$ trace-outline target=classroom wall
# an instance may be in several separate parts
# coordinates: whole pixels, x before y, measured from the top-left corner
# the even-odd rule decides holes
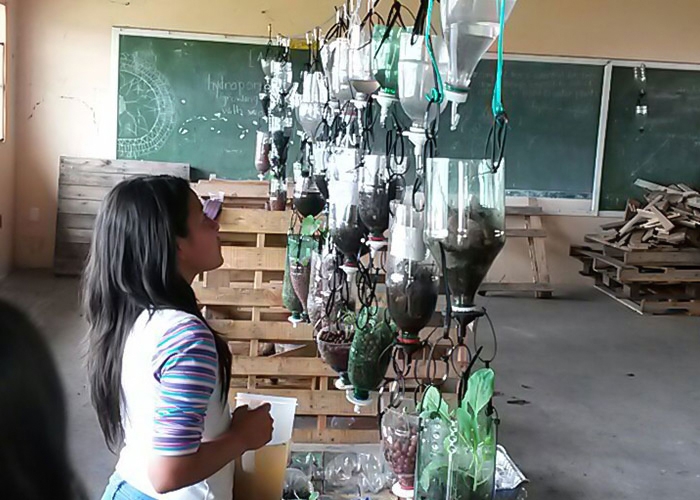
[[[12,262],[15,209],[15,158],[14,154],[15,136],[14,130],[15,126],[14,113],[15,103],[16,59],[15,54],[16,46],[15,42],[16,28],[15,18],[16,10],[16,0],[9,0],[6,5],[9,18],[9,25],[7,56],[7,73],[6,77],[7,91],[7,113],[8,119],[7,124],[9,128],[6,132],[5,142],[0,143],[0,279],[9,272]],[[4,25],[0,24],[0,30],[4,29]]]
[[[337,0],[197,0],[21,0],[18,30],[20,37],[18,48],[19,70],[17,109],[17,184],[15,262],[21,267],[44,267],[52,264],[59,155],[108,157],[113,150],[113,138],[108,134],[115,117],[110,115],[111,26],[121,26],[249,35],[265,35],[268,23],[273,22],[275,30],[287,34],[300,34],[330,19]],[[692,62],[700,63],[700,32],[694,24],[700,16],[700,2],[691,0],[520,0],[514,11],[506,33],[506,50],[515,53],[604,57]],[[594,218],[547,217],[551,266],[554,281],[565,282],[576,279],[576,262],[566,256],[570,241],[577,241],[599,223]],[[515,242],[509,245],[501,261],[509,272],[528,254]]]

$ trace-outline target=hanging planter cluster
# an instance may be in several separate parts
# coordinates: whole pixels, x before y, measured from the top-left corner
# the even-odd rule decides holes
[[[375,10],[377,0],[350,1],[336,13],[336,23],[323,35],[318,28],[308,35],[309,61],[301,74],[300,85],[294,84],[287,41],[279,40],[277,49],[269,49],[261,64],[266,82],[261,99],[267,129],[257,133],[255,166],[258,173],[270,175],[270,205],[273,210],[286,208],[286,166],[294,116],[300,129],[301,147],[294,168],[293,222],[304,221],[288,237],[283,299],[294,323],[306,321],[312,325],[321,358],[338,374],[337,388],[346,390],[347,399],[358,406],[371,404],[386,381],[389,366],[398,382],[394,396],[404,397],[404,379],[412,375],[419,383],[420,404],[411,411],[391,407],[383,414],[382,433],[386,459],[399,479],[393,491],[402,498],[431,499],[489,499],[493,496],[496,447],[495,416],[490,402],[493,391],[493,373],[479,346],[471,353],[471,363],[460,371],[462,394],[457,408],[449,409],[438,389],[436,341],[423,333],[434,318],[440,292],[447,296],[442,338],[453,345],[442,359],[447,370],[458,370],[457,352],[465,352],[468,325],[486,314],[473,298],[505,241],[505,189],[504,156],[507,120],[501,97],[503,70],[502,30],[517,0],[441,0],[441,34],[431,28],[435,0],[425,0],[409,27],[404,22],[405,9],[395,0],[385,21]],[[492,107],[494,120],[485,159],[440,158],[437,153],[438,117],[451,101],[453,130],[460,124],[458,106],[467,100],[472,76],[480,59],[498,37],[498,60]],[[431,356],[425,376],[417,376],[417,353],[423,350]],[[384,127],[385,148],[375,140],[375,124]],[[470,373],[477,358],[487,367]],[[403,154],[412,143],[412,160]],[[456,339],[452,334],[452,321],[458,324]]]

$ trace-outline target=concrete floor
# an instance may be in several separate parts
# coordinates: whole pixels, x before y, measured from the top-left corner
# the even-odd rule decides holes
[[[499,351],[495,367],[497,371],[498,407],[502,420],[499,439],[530,479],[529,498],[540,500],[605,500],[646,499],[697,500],[700,496],[700,319],[677,317],[641,317],[590,288],[581,287],[559,290],[554,300],[540,301],[526,297],[511,298],[497,297],[485,301],[499,334]],[[87,396],[81,342],[86,326],[78,311],[77,280],[57,279],[45,273],[20,273],[0,282],[0,295],[27,309],[46,333],[60,366],[70,407],[70,436],[74,463],[94,499],[98,498],[115,462],[103,442]]]

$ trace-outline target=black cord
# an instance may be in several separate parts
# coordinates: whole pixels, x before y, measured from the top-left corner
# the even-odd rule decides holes
[[[480,357],[480,360],[487,365],[493,362],[497,354],[498,348],[498,344],[497,337],[493,323],[490,317],[486,311],[484,315],[489,323],[490,329],[492,335],[494,348],[493,349],[493,354],[487,359]],[[474,325],[473,332],[474,332],[473,339],[474,348],[480,351],[482,350],[483,346],[479,346],[477,341],[479,320],[477,319]]]
[[[492,172],[495,174],[500,167],[504,157],[507,139],[508,125],[508,115],[504,112],[494,116],[494,121],[488,135],[485,150],[485,156],[491,158],[492,166]]]
[[[441,257],[442,278],[444,283],[444,287],[446,299],[446,306],[445,306],[443,332],[444,337],[449,338],[449,333],[451,328],[452,312],[451,295],[447,276],[446,259],[446,255],[443,243],[441,241],[439,245]]]

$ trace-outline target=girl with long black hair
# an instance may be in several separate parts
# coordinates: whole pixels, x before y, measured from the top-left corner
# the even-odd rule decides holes
[[[238,409],[231,417],[227,401],[232,357],[225,340],[210,329],[200,311],[190,284],[198,274],[219,267],[223,262],[218,235],[218,224],[203,213],[201,204],[185,180],[169,176],[133,178],[121,183],[108,194],[97,218],[83,286],[84,305],[90,327],[88,335],[88,367],[91,396],[107,445],[113,452],[121,446],[118,464],[102,499],[230,500],[232,496],[233,462],[246,451],[263,447],[271,438],[272,422],[267,405],[255,410]]]

